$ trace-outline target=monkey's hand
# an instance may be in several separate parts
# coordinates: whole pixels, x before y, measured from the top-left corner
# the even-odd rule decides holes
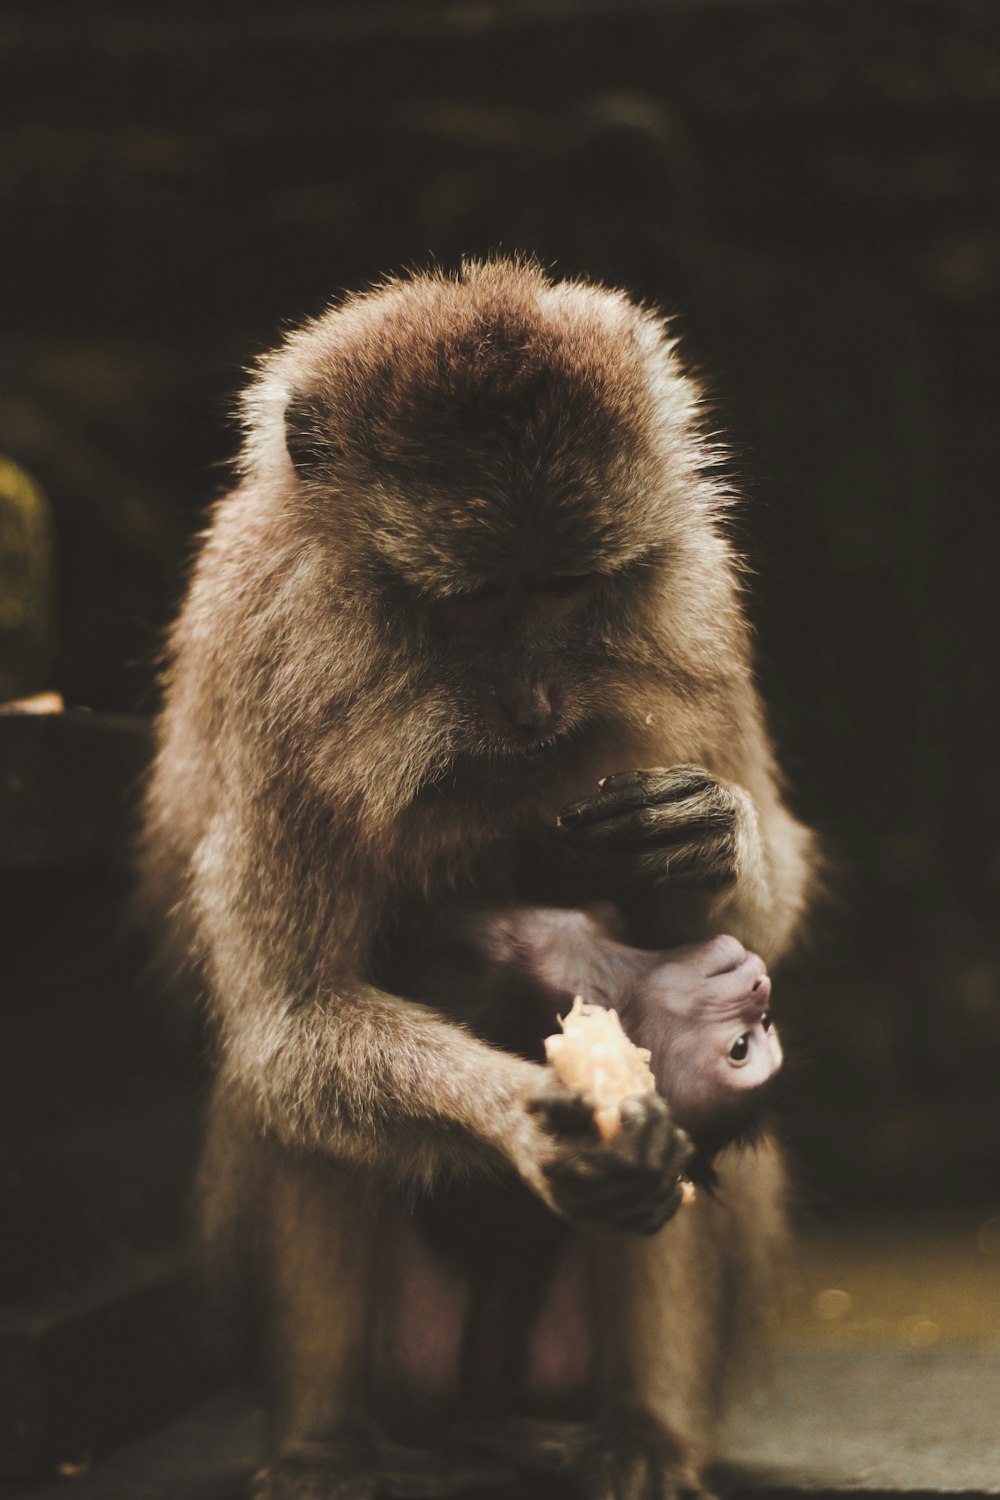
[[[615,862],[627,878],[640,885],[669,884],[707,892],[721,892],[733,886],[753,861],[759,845],[756,815],[750,797],[740,788],[720,782],[707,771],[694,765],[631,771],[606,777],[597,796],[576,802],[560,812],[559,825],[570,845]]]
[[[546,1069],[526,1104],[526,1128],[515,1148],[515,1163],[525,1180],[554,1211],[581,1228],[596,1232],[654,1234],[672,1217],[682,1202],[681,1173],[694,1151],[688,1136],[674,1124],[664,1099],[653,1092],[625,1102],[621,1107],[621,1129],[609,1140],[603,1139],[596,1128],[593,1105],[585,1096],[563,1088]]]

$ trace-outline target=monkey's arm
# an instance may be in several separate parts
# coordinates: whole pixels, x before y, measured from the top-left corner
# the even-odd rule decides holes
[[[390,995],[347,973],[327,976],[323,995],[291,1001],[278,987],[252,996],[252,1012],[240,1004],[223,1025],[221,1073],[226,1084],[252,1111],[261,1126],[291,1148],[321,1151],[376,1166],[401,1178],[428,1182],[444,1168],[470,1169],[490,1150],[528,1170],[541,1152],[525,1102],[539,1090],[541,1069],[474,1038],[428,1008]]]
[[[322,884],[282,866],[278,852],[267,870],[241,860],[234,840],[220,830],[220,849],[200,862],[199,895],[205,962],[219,1027],[221,1084],[239,1111],[291,1149],[318,1151],[364,1164],[396,1180],[427,1184],[443,1174],[494,1171],[505,1162],[550,1208],[587,1227],[654,1232],[679,1206],[678,1176],[691,1147],[656,1096],[640,1102],[613,1143],[599,1140],[588,1105],[556,1083],[551,1070],[495,1047],[431,1008],[386,992],[365,979],[361,934],[351,915],[369,910],[361,874]],[[343,911],[326,914],[310,907],[318,889],[344,891]],[[225,880],[213,881],[215,870],[226,870]]]
[[[678,1177],[691,1149],[658,1099],[640,1101],[611,1147],[595,1138],[590,1108],[555,1082],[549,1070],[484,1043],[424,1007],[346,980],[335,997],[272,1010],[230,1033],[223,1050],[222,1080],[265,1129],[293,1148],[317,1149],[376,1168],[383,1175],[428,1186],[445,1172],[484,1170],[504,1160],[550,1208],[585,1227],[655,1232],[670,1218],[680,1202]]]

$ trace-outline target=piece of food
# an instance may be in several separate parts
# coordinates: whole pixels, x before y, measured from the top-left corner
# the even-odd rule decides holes
[[[621,1105],[627,1100],[655,1091],[655,1081],[649,1066],[650,1052],[633,1044],[623,1032],[617,1011],[586,1003],[581,996],[575,996],[571,1011],[559,1021],[563,1031],[545,1038],[546,1057],[564,1086],[587,1095],[593,1103],[595,1123],[603,1139],[612,1139],[621,1127]]]

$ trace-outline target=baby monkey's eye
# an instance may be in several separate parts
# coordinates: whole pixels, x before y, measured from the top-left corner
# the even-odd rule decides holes
[[[749,1039],[747,1034],[743,1034],[734,1042],[729,1050],[728,1055],[731,1061],[738,1065],[746,1061],[749,1053]]]

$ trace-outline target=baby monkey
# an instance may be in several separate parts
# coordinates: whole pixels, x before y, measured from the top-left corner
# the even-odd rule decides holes
[[[574,997],[618,1011],[625,1033],[634,1044],[648,1049],[657,1089],[696,1149],[688,1171],[697,1180],[711,1180],[711,1160],[726,1144],[756,1134],[765,1097],[782,1064],[782,1049],[770,1013],[771,982],[762,960],[728,936],[656,953],[621,942],[622,922],[610,902],[583,911],[535,906],[483,907],[458,914],[416,967],[414,995],[448,1011],[462,1007],[468,1023],[485,1039],[534,1060],[544,1057],[543,1040],[569,1010]]]
[[[545,1465],[537,1440],[537,1418],[591,1420],[602,1411],[602,1368],[608,1331],[601,1303],[603,1246],[615,1251],[585,1220],[596,1184],[568,1177],[558,1185],[565,1211],[559,1218],[509,1176],[482,1182],[457,1179],[393,1212],[392,1231],[382,1234],[378,1278],[384,1292],[373,1325],[378,1387],[371,1393],[392,1439],[431,1446],[423,1454],[432,1493],[442,1474],[481,1481],[495,1463],[498,1475]],[[655,1082],[681,1130],[666,1168],[678,1185],[674,1207],[681,1203],[680,1175],[711,1187],[716,1181],[712,1160],[723,1147],[756,1131],[764,1089],[781,1067],[782,1051],[768,1013],[771,985],[762,960],[728,936],[655,953],[623,943],[616,907],[603,903],[585,910],[519,905],[464,906],[445,917],[391,981],[403,992],[460,1021],[482,1039],[535,1062],[545,1060],[544,1043],[580,993],[588,1002],[616,1009],[629,1040],[648,1049]],[[553,1073],[552,1100],[537,1107],[558,1110],[560,1130],[583,1137],[597,1134],[592,1098],[567,1093]],[[399,1494],[421,1493],[412,1450]],[[621,1106],[624,1119],[639,1101],[626,1099]],[[384,1493],[397,1493],[383,1469]],[[574,1192],[580,1193],[580,1214],[574,1215]]]

